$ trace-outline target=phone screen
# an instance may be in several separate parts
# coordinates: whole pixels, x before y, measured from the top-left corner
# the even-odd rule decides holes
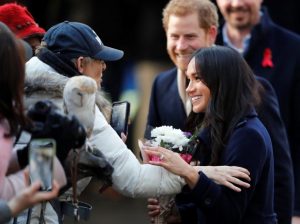
[[[40,180],[41,182],[41,190],[44,191],[49,191],[52,189],[53,173],[53,160],[56,153],[56,143],[54,139],[34,139],[30,142],[29,151],[29,169],[31,182],[36,182],[34,181]]]
[[[117,132],[120,137],[121,135],[121,133],[127,134],[129,114],[130,112],[130,106],[129,102],[125,101],[120,101],[122,102],[114,102],[112,108],[111,125],[116,132]]]

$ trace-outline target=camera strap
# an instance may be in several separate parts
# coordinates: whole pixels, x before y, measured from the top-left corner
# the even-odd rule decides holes
[[[77,167],[79,158],[79,154],[77,150],[74,149],[73,152],[73,159],[71,169],[72,184],[73,196],[72,204],[74,209],[74,214],[75,221],[79,221],[80,220],[80,216],[78,210],[79,206],[78,208],[77,188]]]
[[[39,219],[39,224],[46,224],[44,215],[45,213],[46,206],[46,202],[42,202],[41,205],[41,207]]]
[[[77,171],[79,158],[79,154],[78,150],[73,150],[73,157],[71,169],[72,184],[72,188],[73,192],[72,191],[73,197],[72,202],[64,201],[66,202],[61,202],[62,210],[64,215],[71,216],[75,217],[74,218],[76,222],[80,221],[80,219],[87,220],[89,218],[92,207],[92,206],[86,203],[78,201],[77,192]]]

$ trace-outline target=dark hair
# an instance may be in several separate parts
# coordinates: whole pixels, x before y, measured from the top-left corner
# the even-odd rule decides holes
[[[23,102],[24,80],[25,73],[24,68],[25,65],[24,50],[22,45],[14,36],[8,29],[1,25],[0,28],[0,95],[0,119],[7,119],[10,126],[10,132],[6,133],[5,137],[9,137],[13,136],[17,134],[19,125],[24,126],[26,123],[26,119],[23,110]]]
[[[204,127],[209,127],[210,132],[210,136],[213,140],[211,144],[212,151],[210,165],[216,165],[219,163],[219,159],[226,144],[233,130],[238,122],[246,115],[260,102],[259,91],[259,86],[251,69],[241,55],[236,51],[228,47],[214,46],[214,47],[201,49],[195,52],[194,56],[195,60],[196,71],[210,90],[211,95],[211,99],[206,110],[202,125]]]

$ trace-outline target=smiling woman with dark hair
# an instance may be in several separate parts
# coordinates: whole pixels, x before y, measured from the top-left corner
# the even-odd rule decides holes
[[[149,163],[161,166],[174,173],[184,178],[187,184],[181,194],[177,195],[176,200],[182,219],[182,223],[204,223],[208,224],[227,223],[254,223],[267,224],[276,223],[276,217],[273,208],[274,171],[273,165],[272,142],[266,129],[258,118],[254,107],[259,101],[259,86],[251,70],[243,58],[235,50],[224,47],[213,47],[199,50],[195,53],[188,66],[187,73],[189,84],[186,90],[191,100],[194,114],[203,114],[197,121],[200,127],[198,138],[200,142],[197,157],[203,166],[208,165],[217,165],[240,166],[248,169],[251,175],[251,187],[238,193],[215,183],[202,172],[199,173],[177,155],[171,151],[160,147],[155,150],[145,150],[149,155],[163,155],[164,160]]]

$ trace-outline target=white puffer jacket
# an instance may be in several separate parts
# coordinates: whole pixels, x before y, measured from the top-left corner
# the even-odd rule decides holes
[[[122,194],[131,197],[153,197],[166,194],[175,194],[180,192],[182,187],[185,183],[183,179],[167,171],[163,168],[146,164],[141,164],[132,152],[127,147],[108,123],[110,116],[110,106],[104,97],[103,93],[99,92],[96,97],[96,115],[94,127],[92,135],[89,140],[94,145],[103,153],[108,161],[112,164],[114,171],[112,176],[113,182],[113,187]],[[69,78],[58,73],[52,68],[34,56],[26,63],[25,94],[26,94],[25,103],[27,107],[40,100],[50,100],[63,110],[63,101],[62,99],[64,87]],[[45,220],[47,224],[57,224],[58,220],[56,214],[51,205],[47,203],[45,214]],[[40,211],[40,206],[36,206],[32,214],[31,223],[38,223]]]
[[[157,196],[167,194],[175,194],[180,192],[182,187],[185,183],[182,178],[169,172],[163,168],[147,164],[140,164],[140,163],[132,152],[126,146],[114,130],[106,121],[101,112],[97,108],[96,112],[96,116],[94,128],[90,141],[103,153],[114,168],[113,177],[113,187],[118,191],[125,195],[132,197],[144,197]]]
[[[140,163],[132,152],[127,147],[108,123],[107,120],[108,115],[104,116],[102,112],[108,110],[103,110],[103,105],[108,106],[104,103],[98,103],[101,99],[101,95],[97,97],[96,117],[93,132],[90,139],[91,143],[97,147],[105,156],[114,168],[113,177],[113,187],[122,194],[132,197],[145,197],[156,196],[166,194],[172,194],[179,193],[182,187],[185,183],[183,179],[167,171],[163,168],[146,164],[140,164]],[[43,98],[47,98],[53,100],[62,109],[62,94],[63,88],[68,79],[68,78],[58,73],[49,66],[41,61],[36,57],[34,57],[26,63],[26,76],[27,98],[26,100],[27,104]],[[39,91],[29,91],[29,89],[34,87]]]

